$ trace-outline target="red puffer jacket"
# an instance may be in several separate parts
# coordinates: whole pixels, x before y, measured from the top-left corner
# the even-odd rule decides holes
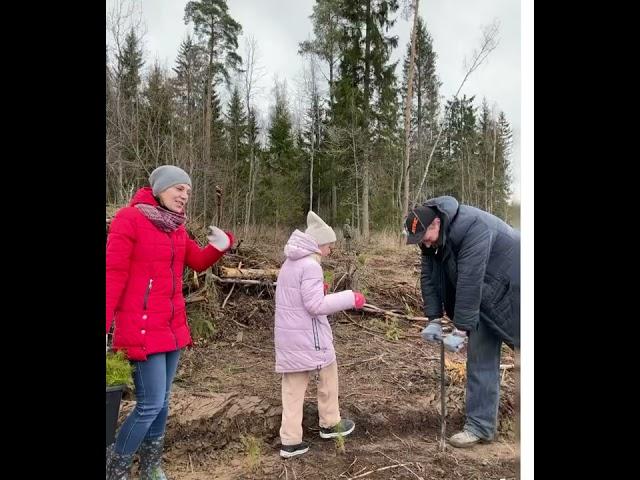
[[[202,271],[212,265],[225,254],[209,244],[201,249],[196,242],[190,239],[183,225],[171,233],[163,232],[154,226],[134,205],[141,203],[158,205],[149,186],[137,191],[128,206],[118,211],[111,223],[107,240],[106,261],[106,330],[108,334],[114,320],[113,350],[124,350],[130,360],[146,360],[150,354],[177,350],[192,343],[186,316],[185,303],[182,291],[182,277],[185,264],[197,271]],[[233,236],[227,233],[233,246]]]

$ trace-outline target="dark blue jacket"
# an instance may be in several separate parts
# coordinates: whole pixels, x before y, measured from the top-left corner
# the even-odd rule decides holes
[[[519,348],[520,338],[520,233],[497,217],[474,207],[459,204],[455,197],[443,196],[426,201],[424,205],[435,207],[441,222],[438,246],[428,248],[421,243],[422,260],[421,285],[425,315],[431,319],[443,316],[443,309],[459,329],[472,332],[477,329],[478,323],[482,321],[508,344]]]

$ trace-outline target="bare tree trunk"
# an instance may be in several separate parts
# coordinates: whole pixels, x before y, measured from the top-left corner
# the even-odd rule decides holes
[[[257,56],[257,42],[254,37],[249,37],[245,42],[245,49],[246,67],[244,75],[244,80],[245,100],[247,112],[247,119],[251,119],[251,102],[255,83],[260,75]],[[249,188],[245,198],[244,235],[247,237],[251,220],[254,217],[252,208],[257,174],[257,162],[255,148],[255,140],[252,136],[252,132],[249,132],[250,152],[250,157]]]
[[[310,54],[309,63],[309,75],[306,79],[306,89],[310,99],[311,113],[311,140],[310,145],[311,151],[309,181],[309,210],[313,210],[313,186],[314,180],[313,173],[314,165],[315,149],[317,138],[317,126],[318,114],[315,103],[317,92],[316,76],[315,61],[315,57]],[[320,215],[319,209],[315,211]],[[319,201],[319,194],[318,196],[318,203]]]
[[[467,144],[466,148],[467,152],[467,174],[468,192],[469,201],[475,195],[475,190],[472,186],[476,183],[473,182],[472,169],[472,158]]]
[[[363,145],[363,164],[362,211],[362,218],[361,231],[363,240],[366,242],[369,237],[369,207],[368,203],[369,197],[369,178],[370,146],[371,140],[369,134],[369,106],[371,97],[370,88],[371,48],[372,25],[373,21],[371,17],[371,0],[367,0],[365,9],[366,27],[364,61],[364,109],[363,113],[364,127],[364,135],[362,139]]]
[[[245,238],[248,234],[249,227],[252,211],[252,207],[255,183],[254,179],[255,175],[255,159],[254,142],[252,138],[250,138],[250,155],[249,184],[249,188],[245,198],[244,234]]]
[[[494,132],[493,143],[492,171],[491,182],[490,194],[489,213],[493,213],[493,201],[494,193],[495,171],[496,154],[497,136],[497,122],[493,127]]]
[[[311,146],[311,157],[310,162],[309,185],[309,210],[312,210],[313,194],[313,178],[314,156],[313,139],[312,137]]]
[[[395,176],[397,172],[393,171],[392,184],[392,209],[394,210],[401,211],[401,205],[400,192],[402,181],[402,176],[401,172],[402,168],[399,169],[398,177]]]
[[[258,172],[258,163],[257,158],[254,151],[253,155],[252,166],[252,175],[250,183],[250,188],[249,207],[253,215],[255,209],[252,208],[253,202],[255,196],[255,192],[257,180]]]
[[[354,130],[352,130],[352,143],[354,166],[355,188],[356,211],[357,213],[356,217],[357,223],[357,228],[359,232],[361,225],[360,220],[359,195],[358,174],[358,166],[356,149],[355,128],[354,124]]]
[[[334,225],[337,224],[337,188],[335,184],[333,184],[332,187],[332,221]]]
[[[403,168],[400,166],[398,174],[398,181],[397,186],[394,181],[393,188],[394,192],[393,192],[395,204],[394,208],[401,212],[402,210],[402,183],[403,175],[402,177]],[[409,211],[407,207],[407,212]]]
[[[210,106],[211,98],[211,88],[210,84],[207,88],[206,103],[204,107],[203,144],[203,150],[202,154],[203,168],[208,168],[210,162],[211,146],[211,110]]]
[[[460,174],[461,188],[460,197],[461,203],[465,203],[465,199],[464,182],[465,178],[464,173],[464,152],[461,153],[459,161],[460,163]]]
[[[204,127],[203,131],[204,135],[203,162],[203,169],[209,169],[211,158],[211,127],[212,115],[211,108],[213,81],[214,76],[212,71],[214,54],[213,34],[209,43],[208,60],[208,65],[206,79],[206,90],[204,110]]]
[[[125,202],[125,190],[124,183],[123,164],[123,160],[121,154],[118,159],[118,189],[116,198],[118,199],[117,202],[119,205],[123,205]]]
[[[234,181],[233,191],[232,189],[233,195],[232,214],[231,223],[231,227],[235,232],[236,228],[237,218],[238,200],[237,187]]]
[[[255,179],[256,173],[255,156],[253,152],[253,145],[251,148],[250,168],[249,177],[249,189],[246,196],[245,203],[244,233],[245,236],[247,236],[251,218],[252,214],[252,206],[255,187]]]
[[[330,106],[331,110],[333,108],[334,96],[334,85],[333,78],[334,74],[333,69],[333,64],[334,60],[332,55],[328,60],[329,68],[329,90],[330,102]]]
[[[486,147],[483,152],[483,160],[484,158],[483,164],[484,186],[484,210],[490,212],[489,203],[489,189],[488,168],[488,157]],[[485,143],[488,136],[484,135],[483,139]]]
[[[369,166],[366,161],[363,166],[363,177],[362,200],[362,236],[365,243],[369,238],[369,194]]]
[[[407,82],[407,93],[405,101],[404,121],[405,137],[405,151],[403,167],[404,186],[403,199],[401,214],[402,218],[406,217],[408,213],[409,197],[409,178],[410,142],[410,131],[411,109],[413,94],[413,82],[415,62],[418,12],[419,0],[414,0],[413,10],[414,12],[414,18],[411,39],[411,48]]]
[[[203,225],[207,226],[206,225],[207,219],[208,219],[207,210],[207,178],[206,171],[203,171],[203,176],[202,174],[203,182],[202,186],[203,204]]]
[[[276,223],[275,221],[274,239],[274,244],[275,244],[277,239],[278,225],[278,209],[276,209],[275,213],[275,217]]]
[[[216,193],[216,203],[217,208],[215,225],[222,227],[223,223],[222,214],[223,210],[223,191],[222,186],[216,185],[215,189]]]

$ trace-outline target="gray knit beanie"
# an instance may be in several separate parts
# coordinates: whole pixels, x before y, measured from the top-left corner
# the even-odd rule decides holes
[[[149,180],[154,196],[157,196],[165,190],[177,184],[187,184],[191,187],[192,185],[190,177],[185,171],[178,167],[171,165],[164,165],[156,168],[150,175]]]

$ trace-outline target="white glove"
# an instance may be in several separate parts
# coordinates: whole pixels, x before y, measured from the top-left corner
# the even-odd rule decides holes
[[[437,318],[429,321],[429,323],[421,333],[422,336],[425,341],[438,342],[442,340],[442,333],[441,318]]]
[[[443,342],[446,350],[452,352],[460,352],[465,345],[465,342],[467,338],[466,332],[456,329],[452,333],[444,337]]]
[[[225,232],[217,227],[212,225],[208,227],[211,232],[207,236],[209,243],[222,252],[226,251],[230,247],[230,242],[229,238]]]

